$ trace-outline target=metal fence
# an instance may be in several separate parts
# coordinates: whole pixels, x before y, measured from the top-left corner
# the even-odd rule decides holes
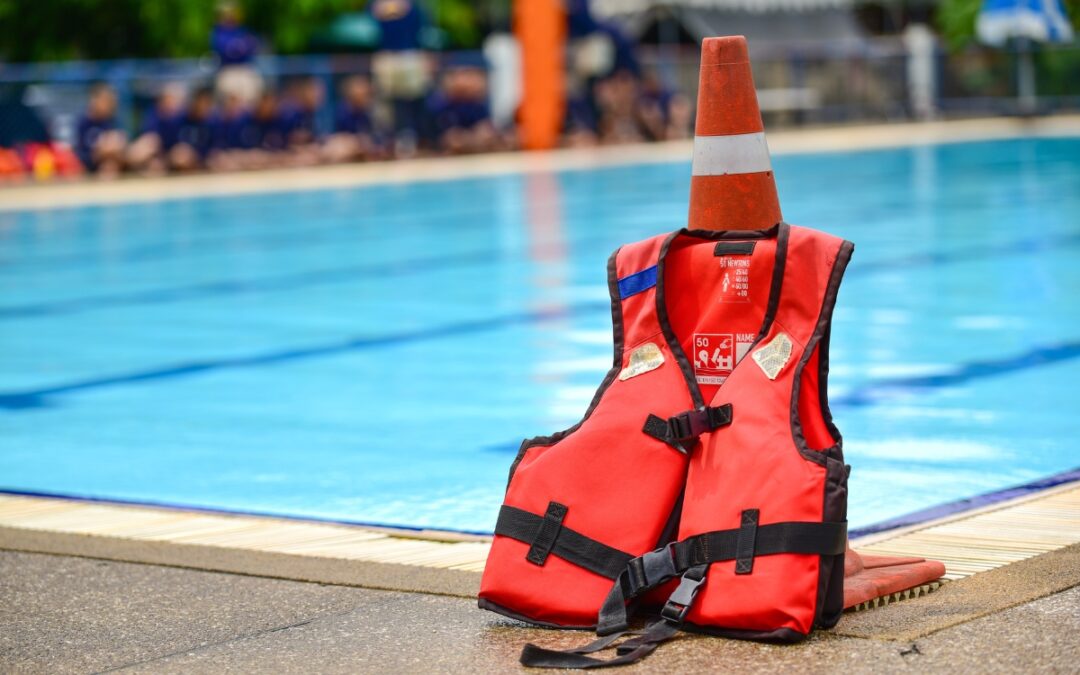
[[[763,114],[770,126],[913,119],[927,114],[913,105],[912,58],[900,38],[881,38],[792,49],[752,49],[753,68]],[[133,60],[0,65],[0,96],[17,95],[41,113],[56,138],[70,141],[89,88],[95,82],[106,81],[116,89],[120,103],[119,120],[130,130],[137,129],[142,116],[165,85],[179,83],[192,88],[212,84],[217,64],[211,59],[183,59],[179,60]],[[953,116],[993,115],[1017,112],[1016,93],[1017,52],[975,48],[953,53],[938,46],[933,51],[929,115]],[[270,85],[281,87],[293,78],[314,77],[323,81],[327,98],[319,123],[329,128],[339,80],[348,74],[369,72],[369,55],[310,55],[306,56],[263,56],[256,64]],[[1039,100],[1037,112],[1056,112],[1080,109],[1080,46],[1044,47],[1036,56]],[[641,47],[640,57],[644,67],[655,70],[670,87],[696,100],[698,52],[693,46]],[[479,54],[436,54],[437,62],[466,59],[480,61]]]

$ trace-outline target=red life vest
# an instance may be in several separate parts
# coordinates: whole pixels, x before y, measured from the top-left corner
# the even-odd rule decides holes
[[[479,606],[519,619],[557,627],[595,627],[602,636],[624,631],[636,598],[664,602],[661,622],[619,648],[624,655],[610,661],[528,647],[522,661],[537,666],[590,667],[635,661],[683,626],[735,637],[791,641],[805,637],[814,625],[834,626],[842,609],[843,560],[846,538],[846,480],[840,436],[830,417],[826,396],[830,319],[842,275],[854,247],[849,242],[814,230],[782,224],[761,232],[682,230],[621,247],[608,262],[615,345],[614,362],[581,422],[554,435],[524,441],[515,460],[481,585]],[[610,636],[586,649],[593,652],[613,642]]]

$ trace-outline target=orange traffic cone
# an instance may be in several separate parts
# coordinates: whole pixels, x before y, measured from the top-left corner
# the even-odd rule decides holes
[[[770,158],[752,76],[746,40],[741,36],[705,38],[702,45],[690,199],[689,228],[715,230],[756,230],[770,228],[782,219]],[[846,553],[844,606],[849,608],[939,579],[946,572],[942,563],[918,558],[899,558],[876,556],[861,556],[848,548]]]
[[[741,36],[706,38],[702,46],[690,197],[689,227],[693,229],[748,230],[766,229],[781,221],[781,213],[762,121],[755,92],[745,38]]]

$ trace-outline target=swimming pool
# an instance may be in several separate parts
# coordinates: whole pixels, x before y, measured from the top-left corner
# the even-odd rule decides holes
[[[519,439],[564,428],[578,419],[610,364],[610,318],[605,282],[605,258],[618,244],[680,227],[686,211],[690,164],[674,163],[314,191],[0,213],[0,489],[408,526],[490,532]],[[965,143],[848,153],[789,155],[774,158],[786,219],[835,233],[857,243],[835,316],[830,396],[851,465],[851,525],[863,526],[928,506],[1024,482],[1080,465],[1077,382],[1080,378],[1080,137]]]

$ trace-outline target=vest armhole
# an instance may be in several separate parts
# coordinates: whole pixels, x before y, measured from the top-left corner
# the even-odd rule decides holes
[[[827,456],[834,456],[841,460],[842,436],[833,421],[827,394],[829,362],[829,350],[832,317],[841,281],[854,249],[852,242],[842,241],[836,256],[825,291],[816,327],[797,366],[793,387],[791,406],[791,419],[792,437],[802,457],[825,466]]]
[[[622,248],[620,247],[610,255],[607,265],[607,280],[610,299],[613,336],[613,364],[599,386],[582,418],[572,426],[547,436],[539,436],[522,441],[521,445],[509,471],[507,485],[508,489],[518,466],[523,459],[528,449],[539,446],[553,445],[578,429],[591,415],[600,402],[604,394],[615,380],[622,368],[625,335],[622,312],[622,300],[618,285],[617,258]]]

